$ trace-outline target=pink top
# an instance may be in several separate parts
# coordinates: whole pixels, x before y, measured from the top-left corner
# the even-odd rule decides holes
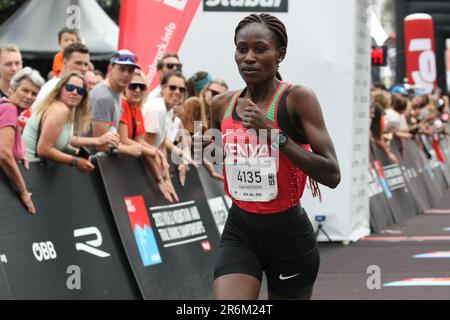
[[[5,99],[0,99],[0,129],[7,127],[13,127],[15,130],[15,139],[13,147],[13,154],[16,161],[22,160],[25,155],[25,148],[22,139],[19,127],[18,126],[18,110],[16,106],[12,104],[9,100]]]

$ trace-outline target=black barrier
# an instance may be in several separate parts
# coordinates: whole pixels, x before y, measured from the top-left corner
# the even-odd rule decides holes
[[[0,298],[11,299],[141,299],[140,293],[126,258],[113,221],[98,171],[86,175],[68,167],[47,162],[46,167],[33,163],[29,171],[22,172],[37,209],[37,213],[34,217],[27,213],[16,194],[2,173],[0,173]]]
[[[443,192],[436,180],[436,176],[430,164],[423,151],[418,146],[415,141],[405,141],[405,158],[407,157],[413,161],[418,174],[421,178],[423,182],[423,186],[426,190],[426,194],[430,204],[430,207],[434,207],[438,203],[442,196]]]
[[[208,200],[208,204],[210,209],[212,213],[218,229],[219,233],[222,234],[228,215],[228,211],[231,206],[231,200],[225,195],[224,186],[224,182],[212,179],[210,175],[203,166],[198,167],[198,172],[202,187]],[[215,166],[215,170],[219,173],[222,173],[222,166]]]
[[[404,175],[408,189],[413,194],[413,198],[418,208],[419,212],[423,213],[424,212],[432,207],[432,203],[426,188],[426,176],[423,174],[419,174],[419,167],[414,156],[421,156],[413,153],[417,146],[411,140],[405,140],[401,141],[394,139],[391,144],[391,149],[400,161],[400,166]]]
[[[116,223],[130,263],[144,299],[210,299],[212,295],[213,270],[216,250],[219,243],[219,234],[209,208],[196,170],[192,167],[186,179],[186,184],[183,188],[174,177],[176,191],[181,202],[170,206],[158,189],[157,184],[141,160],[129,158],[106,158],[98,160],[100,169]]]
[[[406,184],[405,178],[399,165],[391,161],[383,151],[376,144],[374,147],[374,160],[373,165],[377,172],[384,188],[389,190],[384,193],[388,194],[387,201],[394,217],[396,223],[399,223],[413,217],[419,213],[411,194]]]

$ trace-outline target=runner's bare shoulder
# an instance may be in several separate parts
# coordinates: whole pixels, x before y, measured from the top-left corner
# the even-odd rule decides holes
[[[287,97],[287,102],[288,108],[292,108],[297,112],[308,111],[310,112],[312,108],[314,109],[320,106],[316,95],[313,90],[307,87],[299,85],[292,85],[289,89]]]

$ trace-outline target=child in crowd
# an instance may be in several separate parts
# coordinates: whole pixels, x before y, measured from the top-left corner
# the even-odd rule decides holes
[[[76,43],[79,39],[77,30],[64,27],[58,34],[58,44],[61,48],[60,52],[55,55],[53,62],[53,67],[52,71],[53,73],[53,77],[59,77],[60,74],[63,66],[63,53],[65,48],[69,45],[73,43]]]

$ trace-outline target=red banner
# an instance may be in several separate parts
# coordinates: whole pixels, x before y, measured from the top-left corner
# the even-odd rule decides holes
[[[429,92],[437,85],[437,72],[436,67],[434,22],[431,16],[426,14],[414,14],[406,17],[404,23],[406,64],[407,74],[410,84],[419,86]]]
[[[139,58],[139,63],[148,77],[151,89],[159,85],[159,80],[157,74],[157,63],[164,54],[168,52],[178,52],[189,27],[200,4],[200,0],[122,0],[121,7],[119,49],[128,49],[134,52]]]

